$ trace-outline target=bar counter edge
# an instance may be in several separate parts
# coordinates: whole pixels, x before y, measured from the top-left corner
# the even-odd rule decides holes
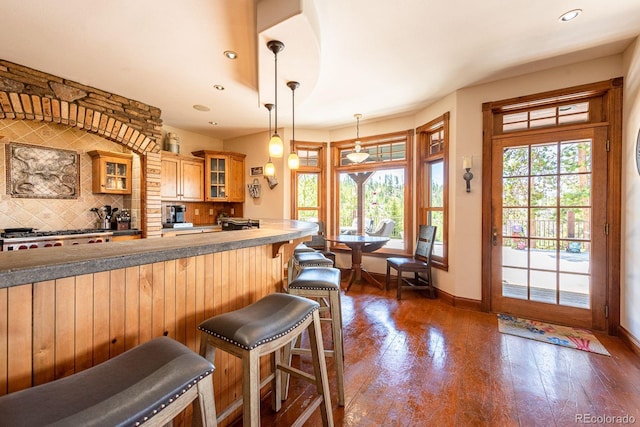
[[[0,289],[14,286],[112,270],[209,254],[265,245],[290,243],[294,240],[299,240],[316,233],[318,229],[316,224],[301,221],[289,220],[268,219],[261,221],[260,228],[160,238],[113,242],[106,244],[83,245],[40,249],[35,253],[31,251],[22,251],[0,252]]]

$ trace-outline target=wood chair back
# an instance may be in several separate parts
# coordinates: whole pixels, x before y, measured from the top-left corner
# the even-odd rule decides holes
[[[414,258],[426,262],[430,262],[433,249],[433,246],[437,227],[430,225],[420,225],[418,237],[414,254]]]

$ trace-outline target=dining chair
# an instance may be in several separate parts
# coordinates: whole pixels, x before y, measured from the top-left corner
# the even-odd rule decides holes
[[[314,221],[318,226],[318,233],[311,236],[311,240],[303,243],[310,248],[322,251],[326,251],[327,247],[327,243],[325,237],[325,225],[323,221]]]
[[[376,227],[374,231],[368,232],[366,233],[370,236],[390,237],[395,227],[395,221],[387,218],[380,221]]]
[[[326,233],[325,225],[323,221],[315,221],[318,225],[318,234],[311,236],[311,240],[304,242],[304,245],[310,248],[318,251],[331,260],[335,264],[336,257],[334,252],[332,252],[328,249],[328,245],[325,237]]]
[[[397,299],[400,300],[402,289],[421,290],[430,290],[430,298],[435,298],[435,290],[432,279],[431,270],[431,259],[436,230],[436,226],[426,225],[419,225],[419,233],[413,258],[397,257],[387,259],[386,284],[386,289],[389,290],[390,281],[391,277],[390,272],[393,267],[397,272]],[[414,273],[413,279],[403,277],[403,273]]]

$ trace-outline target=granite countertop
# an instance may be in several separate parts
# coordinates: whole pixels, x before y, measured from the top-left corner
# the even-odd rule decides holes
[[[66,277],[93,273],[170,260],[282,242],[302,238],[317,233],[318,229],[317,224],[293,220],[263,219],[259,229],[255,229],[193,234],[188,239],[180,238],[161,238],[132,240],[96,245],[80,245],[38,249],[36,253],[29,251],[8,251],[0,252],[0,288]]]

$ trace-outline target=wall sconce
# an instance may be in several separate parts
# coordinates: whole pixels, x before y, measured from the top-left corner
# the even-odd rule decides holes
[[[472,167],[472,157],[470,156],[464,156],[463,159],[463,168],[466,171],[462,178],[466,181],[466,192],[470,192],[471,191],[470,186],[470,182],[473,178],[473,174],[470,171]]]

